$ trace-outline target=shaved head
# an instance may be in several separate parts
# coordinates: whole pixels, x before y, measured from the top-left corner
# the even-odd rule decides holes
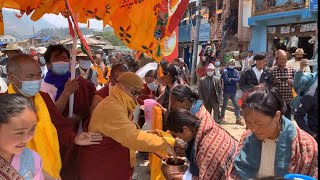
[[[29,55],[25,54],[21,54],[15,56],[10,59],[7,66],[9,82],[14,85],[13,88],[14,88],[16,92],[19,92],[17,88],[21,88],[22,86],[23,81],[28,81],[41,80],[42,78],[42,72],[40,66],[37,61],[36,61]]]
[[[277,50],[275,53],[275,57],[277,58],[279,56],[285,56],[286,58],[287,54],[284,50],[279,49],[281,50]]]
[[[15,74],[23,70],[24,65],[28,64],[32,64],[36,67],[40,65],[34,60],[34,58],[29,55],[25,54],[20,54],[15,56],[14,56],[10,59],[8,63],[7,68],[8,73],[12,73]]]

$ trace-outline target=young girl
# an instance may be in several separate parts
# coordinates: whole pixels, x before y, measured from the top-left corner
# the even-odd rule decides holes
[[[43,180],[44,178],[42,172],[42,161],[38,154],[31,150],[26,147],[27,143],[33,138],[36,124],[37,124],[37,119],[35,107],[33,105],[26,97],[20,95],[14,94],[9,95],[5,95],[0,97],[0,179],[9,180]]]

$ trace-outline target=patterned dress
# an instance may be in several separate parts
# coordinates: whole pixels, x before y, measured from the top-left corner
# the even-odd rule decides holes
[[[202,104],[199,111],[195,114],[201,121],[200,125],[195,141],[195,145],[196,163],[199,170],[199,177],[193,177],[193,179],[210,180],[221,180],[228,179],[233,166],[233,162],[238,144],[238,141],[219,125],[214,122],[213,118]]]

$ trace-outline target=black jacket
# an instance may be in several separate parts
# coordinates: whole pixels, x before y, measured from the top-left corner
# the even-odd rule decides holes
[[[302,98],[300,102],[300,106],[297,110],[294,115],[294,119],[295,119],[298,125],[301,129],[305,131],[311,135],[316,135],[316,138],[315,138],[318,142],[318,100],[317,102],[318,96],[318,90],[317,88],[314,96],[311,95],[307,95]],[[305,121],[305,117],[307,114],[307,121]]]
[[[260,78],[260,82],[259,83],[254,72],[251,67],[250,69],[248,69],[243,72],[241,72],[241,75],[239,83],[240,89],[243,91],[253,91],[254,87],[260,84],[264,84],[268,86],[272,85],[272,79],[273,81],[272,75],[269,69],[265,68]]]

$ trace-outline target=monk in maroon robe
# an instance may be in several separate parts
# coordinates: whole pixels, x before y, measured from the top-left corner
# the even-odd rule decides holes
[[[102,136],[99,134],[82,133],[76,134],[75,131],[77,128],[73,122],[73,121],[64,118],[63,116],[58,110],[51,98],[48,94],[43,92],[39,92],[40,89],[40,84],[38,90],[33,92],[31,95],[30,92],[26,93],[21,83],[28,84],[29,81],[41,81],[41,70],[39,65],[31,56],[24,54],[13,57],[9,62],[7,67],[8,69],[8,77],[15,92],[26,96],[33,100],[38,91],[45,103],[49,112],[52,124],[54,125],[57,131],[59,144],[60,155],[62,164],[62,168],[60,174],[62,179],[73,180],[77,180],[79,177],[77,171],[76,165],[77,165],[76,159],[78,152],[78,145],[87,145],[96,144],[101,140]]]

